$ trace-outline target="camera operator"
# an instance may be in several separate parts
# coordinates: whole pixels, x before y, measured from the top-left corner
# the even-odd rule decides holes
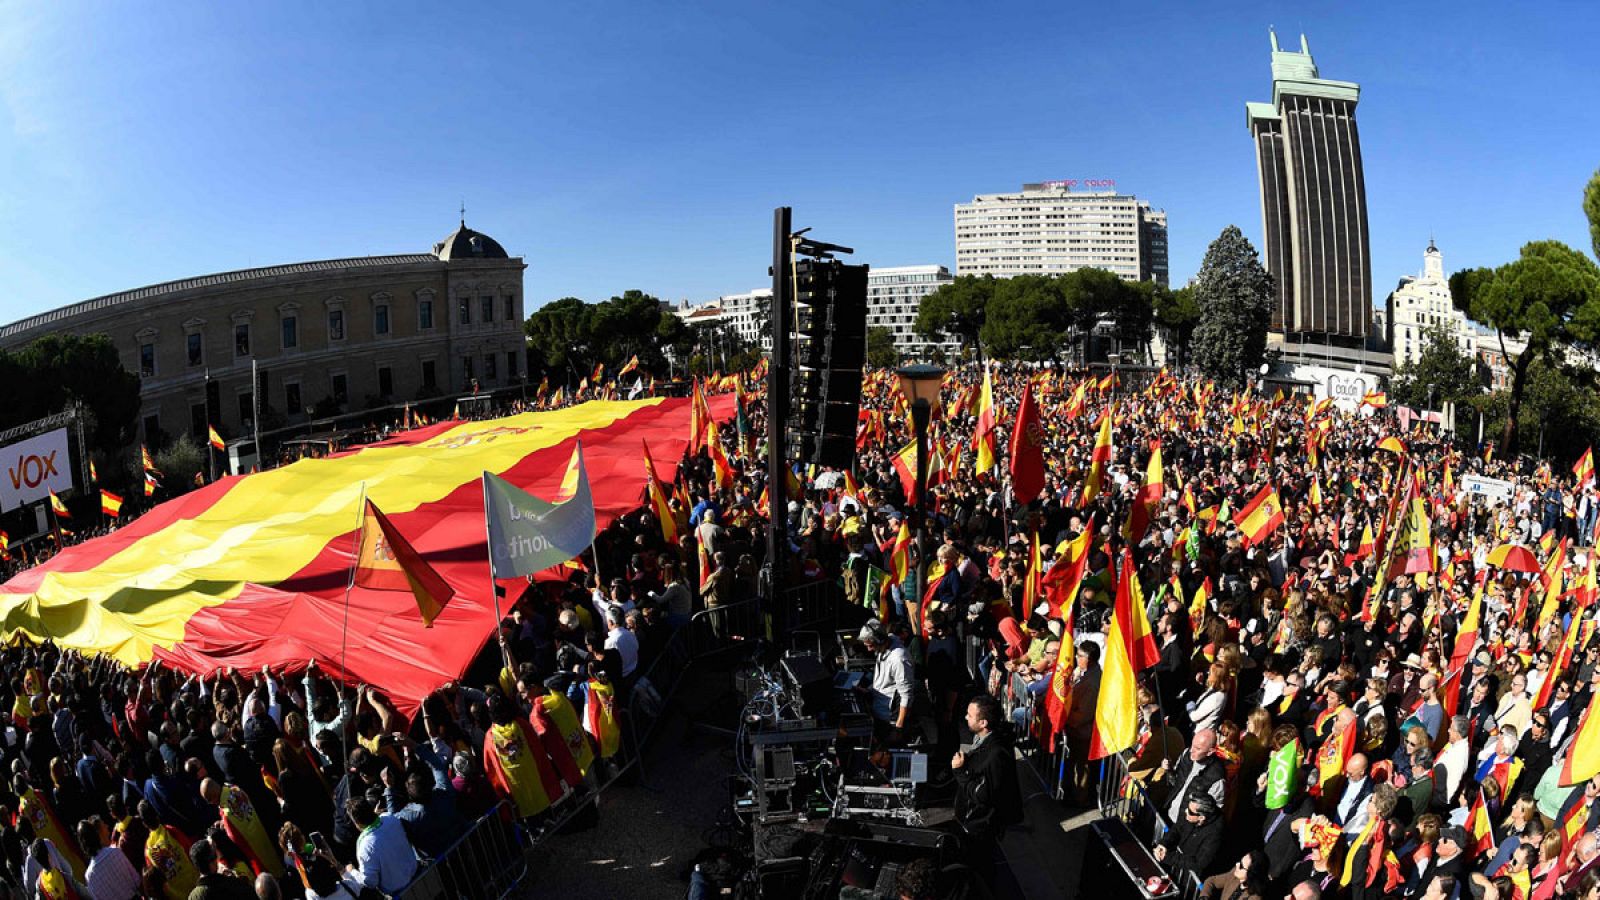
[[[889,634],[878,619],[868,621],[860,630],[859,639],[876,660],[869,694],[872,713],[880,741],[890,745],[903,745],[904,733],[910,719],[913,691],[912,663],[904,646],[895,638]]]

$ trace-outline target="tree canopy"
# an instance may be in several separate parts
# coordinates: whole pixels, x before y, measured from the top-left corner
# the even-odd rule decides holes
[[[0,352],[0,428],[14,426],[63,410],[80,401],[87,411],[86,438],[90,449],[111,457],[134,442],[140,402],[138,377],[123,368],[115,346],[106,334],[81,335],[62,333],[46,335],[12,352]]]
[[[1473,357],[1459,348],[1455,340],[1446,329],[1436,326],[1426,330],[1421,352],[1416,359],[1397,368],[1389,388],[1390,397],[1398,403],[1419,408],[1439,409],[1446,403],[1460,405],[1468,403],[1480,394],[1480,380],[1477,365]]]
[[[1270,323],[1274,283],[1260,262],[1257,252],[1237,226],[1229,225],[1209,246],[1194,286],[1194,297],[1199,311],[1193,339],[1194,362],[1208,376],[1232,385],[1241,385],[1264,360],[1267,333]]]
[[[1163,332],[1168,348],[1169,358],[1179,365],[1187,363],[1192,340],[1199,318],[1199,310],[1193,286],[1186,286],[1174,291],[1150,283],[1154,322]]]
[[[1106,323],[1122,346],[1143,347],[1149,340],[1153,318],[1153,299],[1156,286],[1127,282],[1107,270],[1084,268],[1057,276],[1023,275],[994,281],[994,290],[981,336],[991,355],[1002,358],[1049,360],[1066,358],[1073,350],[1082,350],[1096,328]]]
[[[866,349],[867,365],[876,368],[893,368],[899,364],[901,355],[896,347],[892,330],[883,326],[870,326],[867,331],[866,340]]]
[[[972,348],[981,356],[983,352],[981,333],[987,318],[987,312],[999,282],[991,276],[958,276],[949,284],[943,285],[923,298],[920,304],[915,329],[918,334],[931,341],[941,341],[951,337],[957,339],[963,348]]]
[[[1551,352],[1565,346],[1592,347],[1600,336],[1600,266],[1561,242],[1546,240],[1524,245],[1517,259],[1493,269],[1481,268],[1459,271],[1450,278],[1454,303],[1474,320],[1497,330],[1504,350],[1505,340],[1523,341],[1526,347],[1511,363],[1512,375],[1508,412],[1502,432],[1502,442],[1508,453],[1517,452],[1519,420],[1530,368],[1536,359],[1560,362]]]
[[[524,328],[535,358],[530,372],[542,368],[559,382],[564,379],[576,381],[588,375],[599,362],[613,372],[637,354],[643,371],[664,375],[668,369],[666,353],[669,349],[686,349],[692,335],[679,317],[663,310],[657,298],[638,290],[630,290],[594,305],[574,297],[561,298],[535,310],[528,318]]]

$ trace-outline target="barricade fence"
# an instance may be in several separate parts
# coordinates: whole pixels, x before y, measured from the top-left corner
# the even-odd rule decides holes
[[[1148,786],[1141,780],[1133,778],[1129,772],[1124,756],[1120,753],[1110,755],[1102,760],[1099,772],[1100,781],[1097,792],[1098,806],[1104,816],[1123,821],[1136,838],[1148,848],[1154,848],[1170,827],[1164,814],[1150,796]],[[1203,886],[1197,876],[1187,872],[1169,872],[1180,893],[1181,900],[1199,900]]]

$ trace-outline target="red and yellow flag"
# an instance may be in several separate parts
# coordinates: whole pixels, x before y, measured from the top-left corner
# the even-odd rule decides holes
[[[979,397],[977,420],[974,436],[974,445],[977,474],[985,474],[991,472],[996,465],[996,441],[995,434],[998,424],[994,400],[991,374],[986,367]]]
[[[1189,609],[1189,617],[1193,633],[1198,639],[1199,631],[1209,606],[1209,600],[1213,593],[1213,587],[1211,579],[1207,576],[1195,593]]]
[[[1564,787],[1584,783],[1600,773],[1600,717],[1596,713],[1596,705],[1600,703],[1600,693],[1597,693],[1585,711],[1566,756],[1562,763],[1559,785]]]
[[[1109,405],[1100,418],[1095,444],[1092,450],[1090,470],[1084,482],[1080,497],[1079,506],[1085,506],[1097,497],[1101,491],[1106,467],[1109,463],[1112,450],[1112,409]]]
[[[1130,628],[1124,619],[1128,604],[1124,604],[1124,597],[1132,598],[1126,581],[1135,577],[1130,565],[1125,564],[1119,578],[1117,600],[1114,608],[1111,627],[1106,637],[1100,691],[1096,704],[1089,759],[1098,759],[1131,748],[1137,740],[1138,724],[1137,682],[1129,644]]]
[[[455,593],[453,588],[429,565],[371,500],[365,500],[363,524],[360,531],[354,585],[376,590],[411,591],[425,625],[429,627]]]
[[[1588,447],[1574,465],[1573,470],[1575,476],[1580,487],[1594,478],[1594,468],[1592,447]]]
[[[213,426],[208,425],[208,441],[211,447],[219,451],[225,451],[226,444]]]
[[[912,543],[912,534],[909,527],[909,519],[902,519],[899,530],[890,547],[889,563],[890,573],[893,584],[902,585],[910,575],[910,550]]]
[[[1066,619],[1045,702],[1045,711],[1049,729],[1050,740],[1049,745],[1052,753],[1058,748],[1060,735],[1064,732],[1067,717],[1071,709],[1071,677],[1075,662],[1075,650],[1073,638],[1073,621],[1071,615]]]
[[[1127,539],[1135,544],[1142,540],[1151,523],[1159,512],[1165,493],[1163,462],[1160,441],[1153,441],[1145,479],[1138,491],[1129,514]]]
[[[115,517],[119,516],[121,507],[123,503],[123,498],[107,490],[100,490],[102,512],[108,516]]]
[[[1268,484],[1234,517],[1234,524],[1240,528],[1246,543],[1252,545],[1260,543],[1285,521],[1281,502],[1274,487]]]
[[[53,490],[49,490],[49,502],[52,510],[56,516],[64,518],[71,518],[70,513],[64,503]]]
[[[1066,619],[1073,618],[1073,608],[1086,571],[1094,529],[1092,517],[1078,536],[1066,544],[1064,553],[1059,553],[1055,563],[1042,580],[1045,597],[1050,606],[1050,617]]]
[[[1467,814],[1466,828],[1471,846],[1463,848],[1466,852],[1466,857],[1476,859],[1480,854],[1493,850],[1496,845],[1484,796],[1480,786]]]
[[[647,442],[643,442],[643,450],[647,479],[647,489],[652,512],[656,516],[665,542],[670,545],[676,547],[679,539],[676,519],[671,508],[667,492],[657,475],[654,463]]]

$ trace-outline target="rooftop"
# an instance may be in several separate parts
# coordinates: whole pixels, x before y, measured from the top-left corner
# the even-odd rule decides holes
[[[127,303],[196,289],[216,287],[254,280],[285,276],[436,262],[437,258],[431,253],[347,258],[305,262],[224,272],[159,283],[86,300],[14,322],[0,328],[0,341],[28,331],[86,313],[105,309]]]

